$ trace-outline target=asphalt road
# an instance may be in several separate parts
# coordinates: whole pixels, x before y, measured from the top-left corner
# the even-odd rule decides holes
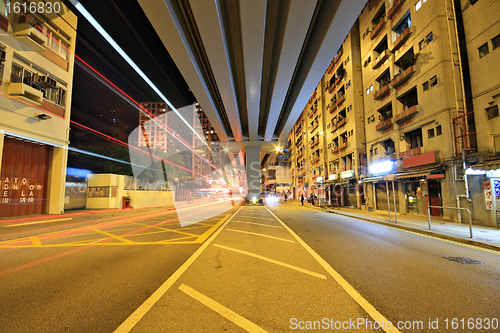
[[[134,328],[134,332],[201,332],[242,331],[238,327],[186,294],[186,285],[240,314],[271,332],[290,331],[290,317],[309,318],[326,316],[347,318],[366,315],[353,299],[341,288],[265,208],[245,208],[232,220],[228,218],[238,207],[223,212],[209,205],[201,207],[183,207],[180,223],[177,212],[163,208],[78,214],[55,217],[42,217],[21,221],[0,220],[0,332],[112,332],[123,323],[222,225],[226,226],[195,262],[143,317]],[[477,331],[488,332],[500,331],[486,328],[486,320],[500,319],[500,254],[415,234],[304,207],[282,203],[267,207],[316,252],[382,315],[393,323],[401,321],[423,323],[423,329],[401,329],[405,332],[439,332],[446,331],[463,332]],[[326,280],[265,261],[264,257],[326,276]],[[486,264],[470,265],[451,261],[443,257],[467,257]],[[472,317],[476,328],[482,323],[482,329],[470,330],[466,328]],[[463,317],[465,329],[461,328]]]
[[[205,221],[203,226],[195,225],[180,226],[176,211],[160,208],[121,211],[117,210],[110,211],[47,217],[41,216],[22,221],[0,221],[0,332],[112,332],[199,248],[202,242],[217,228],[216,223],[226,215],[215,216],[220,212],[203,207],[193,211],[205,210],[205,218],[216,217]]]
[[[424,331],[433,331],[428,328],[429,319],[434,322],[438,319],[439,329],[434,331],[446,331],[446,318],[450,332],[469,332],[468,328],[462,329],[460,319],[465,318],[465,326],[470,317],[477,321],[475,328],[479,327],[477,318],[487,318],[500,320],[500,254],[389,228],[379,225],[299,206],[283,203],[268,207],[320,255],[378,310],[389,320],[394,323],[398,321],[424,321]],[[443,257],[466,257],[485,263],[485,265],[460,264]],[[452,318],[458,318],[458,329],[452,330]],[[500,331],[483,328],[479,331],[487,332]]]

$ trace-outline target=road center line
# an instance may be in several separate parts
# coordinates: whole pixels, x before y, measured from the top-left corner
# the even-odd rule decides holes
[[[268,332],[257,325],[245,318],[236,313],[210,298],[183,284],[179,285],[179,289],[188,295],[232,322],[245,330],[249,332],[264,333]]]
[[[238,221],[231,221],[234,223],[240,223],[256,225],[269,227],[278,228],[283,228],[280,226],[275,226],[264,224],[256,223],[252,222]]]
[[[113,333],[126,333],[131,331],[132,329],[142,318],[155,304],[170,288],[182,275],[202,253],[219,233],[220,233],[236,214],[240,211],[243,206],[241,206],[216,232],[204,243],[200,247],[195,253],[156,290],[149,298],[126,319]]]
[[[242,254],[256,258],[276,264],[285,267],[316,277],[323,279],[327,279],[324,275],[307,270],[288,264],[272,259],[265,257],[252,253],[236,249],[224,246],[223,245],[213,244],[213,246],[236,252]]]
[[[266,235],[257,233],[250,232],[238,230],[230,229],[225,229],[228,231],[238,232],[243,233],[260,236],[263,237],[279,240],[293,243],[295,242],[292,240],[285,239],[271,236]]]
[[[373,320],[380,323],[389,321],[377,310],[356,290],[338,273],[320,256],[308,245],[292,230],[272,212],[269,208],[265,207],[292,235],[318,262],[357,303],[371,316]],[[385,332],[390,333],[401,333],[398,329],[394,328],[383,328]]]

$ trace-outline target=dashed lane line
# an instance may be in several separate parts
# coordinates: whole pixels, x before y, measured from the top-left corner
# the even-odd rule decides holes
[[[324,279],[326,280],[326,276],[304,269],[288,264],[269,258],[245,251],[236,249],[229,247],[217,244],[213,244],[213,246],[217,247],[242,254],[259,259],[275,264],[281,266],[303,273],[319,278]]]
[[[274,239],[284,241],[294,243],[294,241],[292,240],[285,239],[271,236],[262,234],[245,231],[238,230],[232,229],[226,229],[227,231],[231,231],[236,232],[248,234],[259,236]]]
[[[263,333],[268,333],[266,331],[254,323],[236,313],[212,299],[185,285],[181,284],[179,287],[179,289],[188,295],[232,322],[242,328],[248,332]]]
[[[276,228],[280,228],[280,229],[283,227],[279,226],[275,226],[264,224],[256,223],[252,222],[238,221],[231,221],[234,223],[250,224],[254,225],[270,227]]]
[[[225,217],[225,220],[220,228],[214,232],[207,241],[203,243],[197,251],[176,271],[136,310],[113,332],[117,333],[125,333],[130,332],[133,328],[155,304],[170,288],[182,275],[211,243],[215,238],[225,227],[237,213],[241,210],[242,206],[232,215]]]
[[[372,318],[375,322],[376,321],[380,323],[385,322],[389,321],[356,290],[338,273],[320,256],[308,245],[291,229],[281,220],[268,208],[266,208],[282,225],[286,229],[291,233],[293,237],[297,240],[340,285]],[[401,333],[399,330],[393,327],[391,328],[383,327],[384,331],[388,333]]]

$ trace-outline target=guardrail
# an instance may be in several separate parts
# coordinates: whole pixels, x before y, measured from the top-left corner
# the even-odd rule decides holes
[[[472,216],[471,211],[467,208],[446,207],[441,206],[428,206],[428,215],[429,231],[431,228],[431,216],[430,212],[431,208],[447,209],[460,210],[458,211],[465,210],[469,212],[469,224],[470,234],[470,238],[473,238],[472,227]]]

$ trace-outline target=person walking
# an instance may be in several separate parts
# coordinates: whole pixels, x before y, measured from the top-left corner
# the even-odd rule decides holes
[[[287,199],[287,195],[285,192],[284,196],[284,200],[286,203]]]
[[[304,201],[304,196],[305,195],[301,194],[301,200],[300,198],[302,205],[303,207]]]
[[[310,198],[310,203],[313,207],[314,205],[314,195],[315,194],[311,193]]]

